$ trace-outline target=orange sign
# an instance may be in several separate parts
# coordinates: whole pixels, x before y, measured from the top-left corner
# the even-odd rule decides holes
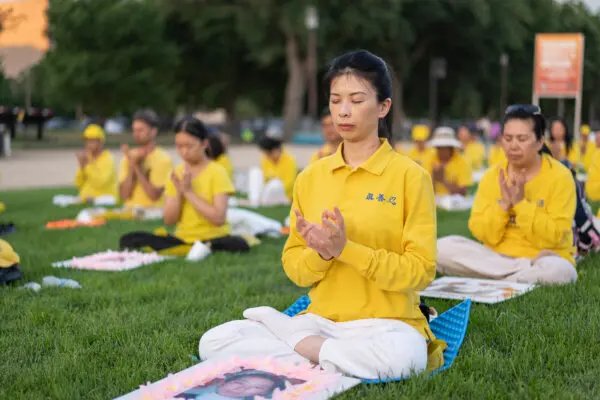
[[[540,97],[575,97],[581,92],[583,69],[584,39],[583,34],[537,34],[535,45],[534,76],[534,93]]]

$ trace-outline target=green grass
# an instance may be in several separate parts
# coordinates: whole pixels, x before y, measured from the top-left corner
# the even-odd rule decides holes
[[[80,282],[84,289],[44,288],[38,293],[8,287],[0,289],[0,399],[109,399],[126,393],[149,381],[155,381],[194,364],[190,355],[197,355],[198,338],[210,327],[240,317],[244,308],[268,304],[282,310],[305,292],[288,281],[281,268],[280,257],[283,240],[267,240],[248,255],[217,254],[196,265],[179,260],[119,273],[54,269],[50,262],[117,247],[119,236],[127,231],[152,229],[159,224],[143,222],[111,222],[103,227],[61,231],[46,231],[43,223],[53,219],[75,217],[77,210],[52,207],[50,198],[61,190],[3,192],[0,198],[8,208],[0,220],[17,222],[18,232],[5,237],[19,253],[25,277],[22,282],[37,281],[48,275],[72,278]],[[466,340],[454,366],[449,370],[432,378],[420,377],[407,382],[372,386],[362,385],[342,395],[341,399],[460,398],[573,398],[578,399],[599,398],[600,354],[600,258],[587,260],[579,267],[580,281],[575,285],[541,288],[524,296],[496,305],[474,304]],[[467,234],[466,213],[439,213],[439,235]],[[287,213],[285,208],[262,210],[266,215],[282,220]],[[441,312],[455,305],[456,301],[430,301]]]
[[[81,131],[45,131],[44,136],[42,140],[37,140],[37,132],[31,128],[26,132],[17,132],[16,138],[12,143],[12,147],[19,150],[30,149],[51,149],[74,148],[79,148],[82,146]],[[124,132],[123,134],[113,135],[107,134],[105,146],[114,149],[119,148],[123,144],[132,144],[133,140],[131,132]],[[157,136],[157,144],[165,146],[169,146],[173,145],[173,135],[169,132],[163,132]]]

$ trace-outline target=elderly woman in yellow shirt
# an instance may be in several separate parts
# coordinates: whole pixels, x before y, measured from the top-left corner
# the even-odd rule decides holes
[[[91,201],[100,196],[112,196],[116,200],[118,196],[117,189],[117,181],[114,156],[108,151],[104,149],[105,133],[101,127],[95,124],[90,124],[85,130],[82,137],[85,141],[85,149],[76,153],[76,155],[79,165],[75,178],[75,185],[79,191],[79,197],[84,201]]]
[[[485,158],[486,154],[485,147],[481,142],[477,141],[470,128],[466,125],[461,125],[458,130],[458,138],[462,145],[462,153],[464,157],[469,163],[472,170],[475,171],[481,170],[484,166]]]
[[[460,195],[465,196],[469,187],[473,184],[472,170],[468,161],[460,153],[461,144],[455,137],[454,129],[447,127],[438,127],[435,131],[429,146],[436,150],[436,156],[430,159],[428,163],[425,167],[429,172],[433,179],[435,196],[451,195]]]
[[[515,105],[508,108],[504,117],[502,142],[508,160],[502,164],[492,167],[483,176],[476,194],[469,222],[471,233],[481,243],[459,236],[444,237],[438,240],[438,270],[446,275],[503,280],[526,283],[563,284],[577,280],[575,267],[573,234],[572,229],[576,205],[576,190],[574,181],[570,170],[550,155],[544,143],[545,119],[537,105]]]
[[[311,165],[300,174],[295,186],[289,238],[284,248],[282,260],[285,272],[296,285],[310,288],[311,303],[305,314],[291,318],[269,307],[250,308],[243,313],[247,320],[229,322],[204,333],[198,347],[202,360],[230,356],[272,356],[292,361],[317,363],[327,370],[338,371],[361,378],[407,377],[442,364],[443,342],[436,340],[423,313],[419,309],[419,291],[428,286],[435,277],[436,239],[435,203],[429,174],[407,157],[395,152],[388,141],[388,118],[391,106],[392,84],[389,69],[383,60],[367,51],[361,50],[342,55],[332,62],[326,78],[331,112],[343,142],[334,155]]]
[[[342,139],[338,132],[337,132],[333,123],[333,119],[328,109],[322,113],[321,122],[322,131],[325,143],[321,149],[314,154],[311,158],[310,162],[311,164],[324,157],[334,154],[337,149],[342,141]]]
[[[224,168],[207,157],[206,152],[208,145],[208,133],[203,123],[198,119],[191,117],[179,121],[175,127],[175,142],[177,150],[184,163],[171,171],[171,179],[167,182],[165,192],[164,221],[166,225],[175,225],[174,235],[161,235],[143,232],[135,232],[124,235],[120,240],[120,248],[149,249],[166,254],[178,255],[187,253],[195,242],[203,242],[213,251],[245,252],[249,250],[248,243],[241,237],[231,236],[231,229],[226,218],[228,198],[235,190]]]

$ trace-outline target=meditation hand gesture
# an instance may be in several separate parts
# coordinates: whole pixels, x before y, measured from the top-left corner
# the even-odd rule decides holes
[[[331,255],[336,258],[340,256],[347,242],[346,232],[344,219],[338,207],[334,207],[334,211],[325,210],[322,217],[323,223],[322,222],[323,227],[327,228],[330,234],[330,239],[326,244],[326,248]]]
[[[184,172],[181,181],[181,189],[182,193],[186,193],[192,190],[192,186],[191,181],[192,181],[191,177],[191,173],[188,168],[187,164],[184,168]]]
[[[526,178],[525,177],[525,171],[523,170],[519,173],[515,173],[510,179],[511,184],[509,185],[504,170],[500,170],[499,181],[502,196],[501,203],[502,208],[507,212],[512,207],[520,202],[524,199],[525,185]]]
[[[170,177],[174,185],[178,195],[181,195],[183,191],[182,188],[182,183],[180,179],[177,176],[173,170]]]
[[[76,152],[76,156],[80,166],[83,169],[88,162],[88,158],[87,154],[85,150],[81,150],[81,151]]]
[[[318,224],[311,223],[305,219],[299,210],[295,209],[294,211],[297,217],[296,224],[296,228],[301,237],[305,240],[307,246],[317,252],[323,259],[328,260],[332,259],[334,256],[326,248],[324,244],[329,238],[330,234],[326,229]]]

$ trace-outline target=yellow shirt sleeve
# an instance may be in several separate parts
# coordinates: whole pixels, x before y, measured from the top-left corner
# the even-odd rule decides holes
[[[81,188],[85,183],[86,179],[84,170],[80,167],[78,167],[75,177],[75,178],[74,182],[77,189],[81,189]]]
[[[593,157],[588,173],[587,181],[585,185],[585,190],[587,195],[590,200],[595,201],[600,200],[600,151],[596,151]]]
[[[214,164],[215,170],[213,179],[212,190],[213,195],[224,194],[235,194],[235,189],[231,180],[225,168],[218,164]]]
[[[405,184],[404,201],[404,213],[405,217],[402,238],[402,253],[397,253],[381,249],[374,249],[358,243],[348,241],[344,249],[338,258],[342,262],[352,265],[357,271],[368,279],[374,282],[383,290],[398,292],[415,291],[424,289],[435,279],[437,250],[436,209],[432,182],[429,174],[420,169],[409,171]]]
[[[475,197],[468,224],[470,230],[474,237],[481,242],[493,246],[498,245],[502,240],[509,221],[509,213],[502,208],[498,203],[498,197],[497,192],[499,192],[498,173],[498,167],[492,167],[483,177],[479,184]]]
[[[570,175],[564,174],[562,178],[555,182],[555,189],[552,198],[548,199],[548,203],[545,209],[537,206],[535,203],[524,200],[512,208],[516,215],[516,222],[520,229],[528,240],[540,248],[555,248],[564,245],[564,241],[570,237],[576,206],[576,192],[575,183]]]
[[[597,149],[594,143],[588,143],[587,148],[583,157],[582,156],[583,162],[583,166],[585,171],[589,171],[590,168],[593,160],[594,155]]]
[[[302,172],[296,180],[293,192],[293,198],[290,217],[290,234],[284,246],[282,257],[282,262],[284,270],[289,279],[298,286],[303,287],[310,287],[325,277],[327,271],[333,262],[322,259],[316,251],[306,246],[306,243],[296,229],[296,215],[294,211],[296,208],[302,213],[302,207],[301,200],[304,190],[302,180],[303,176]]]
[[[164,187],[169,180],[169,176],[171,171],[173,167],[170,157],[166,156],[156,161],[151,167],[150,175],[149,180],[152,185],[158,188]]]

